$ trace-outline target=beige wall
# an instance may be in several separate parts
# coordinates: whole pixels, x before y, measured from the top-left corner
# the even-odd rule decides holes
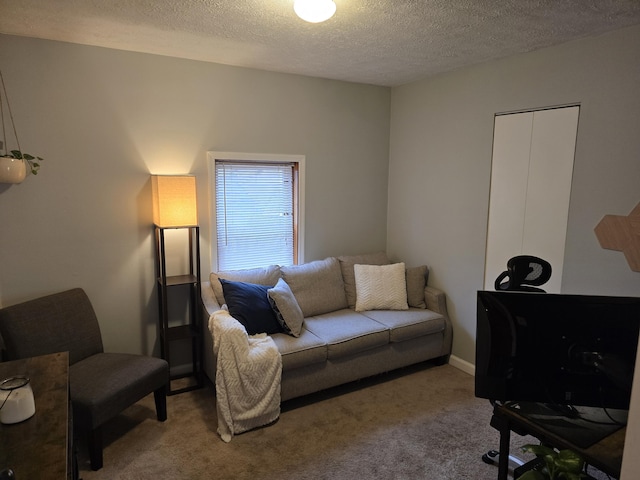
[[[387,252],[410,263],[427,262],[431,267],[431,282],[446,291],[454,325],[453,355],[468,365],[475,363],[475,291],[482,289],[491,161],[493,117],[495,113],[573,103],[581,104],[569,214],[562,288],[564,293],[577,293],[639,296],[640,274],[630,270],[621,252],[601,250],[592,230],[605,214],[627,215],[640,200],[640,26],[464,69],[392,90],[392,101]],[[640,422],[640,398],[637,371],[623,464],[623,480],[640,478]]]
[[[197,175],[199,216],[202,236],[203,272],[209,273],[209,224],[206,150],[306,155],[306,259],[385,249],[390,91],[386,88],[258,71],[186,60],[33,39],[0,35],[0,61],[23,150],[46,157],[39,175],[14,186],[0,184],[0,304],[5,306],[74,286],[84,286],[96,307],[107,349],[135,352],[157,352],[154,252],[151,223],[150,174],[190,173]]]
[[[640,200],[640,89],[640,26],[456,71],[392,90],[392,100],[388,228],[388,252],[411,263],[425,261],[432,267],[431,281],[446,290],[454,324],[454,355],[467,362],[475,363],[475,296],[483,283],[494,113],[576,103],[581,105],[571,194],[562,288],[563,293],[588,293],[618,295],[637,295],[640,290],[640,274],[631,271],[621,253],[601,249],[592,230],[605,214],[628,214]]]

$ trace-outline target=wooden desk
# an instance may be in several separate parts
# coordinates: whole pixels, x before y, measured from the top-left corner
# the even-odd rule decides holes
[[[65,352],[19,360],[0,363],[0,379],[18,375],[25,375],[29,377],[34,396],[36,410],[34,416],[20,423],[8,425],[0,424],[0,471],[10,467],[14,472],[17,480],[41,478],[63,479],[68,478],[73,468],[69,465],[70,453],[70,439],[72,434],[69,430],[68,365],[68,354]]]
[[[507,480],[510,432],[514,431],[521,435],[532,435],[546,445],[559,449],[571,449],[579,455],[589,464],[597,468],[603,472],[616,478],[620,477],[626,428],[621,428],[594,444],[586,448],[582,448],[564,437],[533,421],[525,415],[521,414],[516,410],[500,404],[495,404],[491,425],[500,432],[500,447],[498,471],[498,480]]]

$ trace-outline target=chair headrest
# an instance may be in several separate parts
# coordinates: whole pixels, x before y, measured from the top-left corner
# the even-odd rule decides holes
[[[552,268],[549,262],[538,257],[527,255],[519,255],[508,260],[507,265],[507,271],[503,272],[496,280],[494,286],[496,290],[507,290],[536,291],[543,292],[544,290],[535,287],[545,284],[550,279],[552,272]],[[509,278],[506,282],[502,282],[505,278]]]

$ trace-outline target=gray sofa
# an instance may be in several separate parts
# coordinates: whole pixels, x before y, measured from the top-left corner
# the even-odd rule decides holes
[[[284,267],[272,266],[265,268],[211,273],[209,282],[203,282],[201,293],[206,325],[207,319],[225,303],[225,292],[220,279],[226,280],[224,289],[236,282],[267,286],[270,297],[273,291],[270,287],[286,283],[285,288],[293,294],[285,308],[271,301],[280,323],[284,321],[281,314],[290,308],[302,315],[296,332],[289,333],[282,331],[270,333],[281,355],[282,365],[281,397],[283,401],[388,371],[429,360],[446,363],[451,350],[452,330],[446,307],[445,293],[427,285],[428,271],[426,266],[407,268],[401,263],[392,264],[384,252],[365,255],[333,257],[300,265]],[[213,353],[213,339],[207,330],[205,336],[205,371],[210,380],[215,381],[216,362]],[[388,295],[397,299],[402,293],[396,292],[396,286],[406,297],[405,305],[392,305],[393,310],[384,308]],[[402,281],[390,280],[396,278],[401,267]],[[391,284],[393,295],[387,293],[387,286]]]

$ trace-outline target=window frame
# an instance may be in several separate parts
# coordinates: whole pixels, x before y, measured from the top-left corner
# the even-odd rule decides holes
[[[218,272],[217,231],[216,198],[216,161],[231,161],[255,163],[295,163],[297,167],[297,174],[294,180],[294,190],[297,194],[297,203],[294,198],[294,217],[295,239],[294,264],[304,263],[305,201],[305,167],[306,159],[305,155],[285,154],[274,154],[208,151],[207,156],[209,180],[209,208],[210,230],[210,255],[212,271]]]

